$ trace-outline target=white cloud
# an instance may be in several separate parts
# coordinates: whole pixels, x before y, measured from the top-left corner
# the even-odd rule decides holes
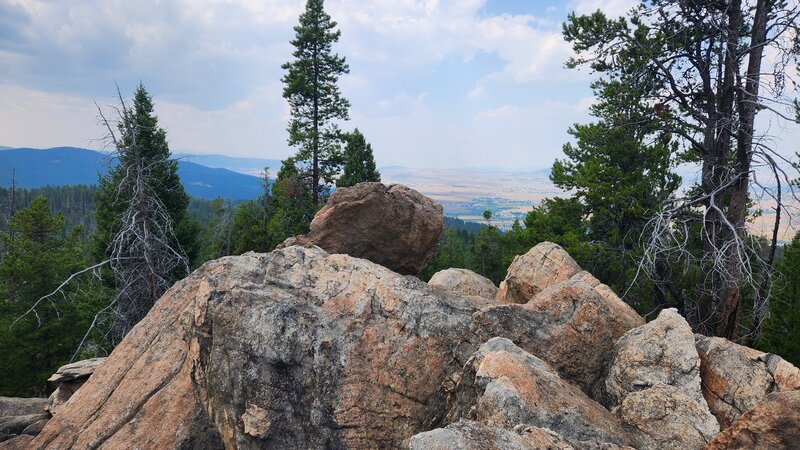
[[[574,11],[578,14],[589,14],[599,10],[603,11],[607,15],[614,17],[625,15],[632,8],[641,2],[637,0],[575,0],[568,3],[568,8],[570,11]]]

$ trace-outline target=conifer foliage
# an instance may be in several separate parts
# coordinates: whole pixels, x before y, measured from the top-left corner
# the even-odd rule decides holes
[[[341,158],[339,147],[341,138],[337,120],[348,120],[349,102],[343,97],[337,84],[339,76],[350,72],[344,58],[333,52],[332,44],[338,41],[341,32],[336,29],[337,24],[324,10],[324,0],[308,0],[305,11],[299,18],[299,25],[295,27],[296,37],[290,42],[295,48],[293,54],[294,60],[282,66],[286,73],[282,80],[285,85],[283,95],[289,103],[292,119],[289,125],[289,145],[299,147],[295,160],[304,166],[312,194],[313,205],[320,205],[321,183],[327,185],[340,170]]]
[[[361,182],[380,182],[380,174],[376,168],[376,166],[371,145],[367,143],[363,134],[356,128],[352,133],[348,133],[345,137],[346,144],[343,157],[344,161],[344,166],[343,173],[337,180],[336,187],[345,187],[352,186]]]

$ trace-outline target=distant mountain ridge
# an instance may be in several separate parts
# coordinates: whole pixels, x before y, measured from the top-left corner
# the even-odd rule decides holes
[[[0,186],[9,187],[14,170],[17,186],[23,188],[35,188],[49,185],[53,186],[82,184],[89,185],[97,184],[99,175],[106,172],[113,162],[106,153],[75,147],[58,147],[46,149],[18,148],[8,148],[0,147]],[[189,156],[178,160],[178,173],[188,194],[194,197],[210,199],[219,196],[226,199],[243,200],[257,197],[262,191],[259,177],[236,172],[225,168],[210,167],[189,161],[193,157]]]

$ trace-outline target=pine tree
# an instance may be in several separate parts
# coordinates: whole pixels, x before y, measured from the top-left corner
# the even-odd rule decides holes
[[[345,187],[352,186],[361,182],[380,182],[380,173],[377,171],[371,145],[367,143],[362,133],[356,128],[352,133],[348,133],[345,137],[346,144],[343,157],[344,161],[344,166],[343,173],[336,182],[336,187]]]
[[[175,281],[188,274],[190,262],[197,252],[196,237],[199,233],[198,225],[189,218],[187,211],[189,200],[177,174],[177,161],[171,159],[165,131],[159,127],[157,118],[153,113],[153,101],[141,83],[135,92],[132,109],[120,98],[118,136],[109,122],[104,119],[116,150],[117,163],[107,175],[101,177],[96,216],[97,224],[96,252],[101,260],[109,260],[118,295],[106,311],[112,322],[112,343],[118,342],[149,310],[155,302]]]
[[[50,293],[73,271],[81,266],[83,252],[78,237],[81,232],[79,228],[72,229],[65,237],[62,233],[63,217],[61,213],[53,214],[46,199],[38,197],[26,208],[19,210],[10,220],[7,232],[0,234],[6,252],[0,260],[0,347],[4,350],[0,361],[0,370],[4,375],[0,380],[0,395],[27,396],[45,394],[47,386],[45,381],[59,366],[68,362],[80,339],[83,330],[78,297],[86,291],[69,290],[68,295],[55,296],[36,310],[36,314],[26,314],[42,297]],[[12,287],[16,295],[12,298],[9,294]]]
[[[349,101],[342,97],[337,83],[339,76],[349,72],[345,59],[332,52],[332,44],[338,41],[341,32],[335,29],[337,24],[323,9],[324,0],[308,0],[305,12],[299,17],[299,25],[295,27],[296,37],[290,42],[295,48],[293,54],[294,60],[281,66],[287,72],[282,80],[285,85],[283,95],[289,103],[292,117],[289,126],[289,145],[299,147],[295,160],[306,164],[309,174],[309,186],[312,192],[312,201],[315,206],[320,203],[321,182],[327,185],[339,171],[341,164],[340,149],[340,132],[335,120],[348,120]]]

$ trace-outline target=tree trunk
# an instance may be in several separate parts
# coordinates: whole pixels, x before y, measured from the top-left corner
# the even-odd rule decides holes
[[[735,155],[737,180],[733,187],[727,216],[742,241],[747,240],[747,231],[745,225],[749,187],[749,176],[751,168],[754,123],[757,107],[761,65],[763,57],[763,50],[766,39],[767,11],[767,0],[758,0],[752,29],[745,86],[739,97],[737,107],[739,114],[739,128],[737,136],[737,146]],[[738,339],[740,308],[740,290],[743,279],[741,261],[737,258],[729,257],[726,261],[728,265],[727,270],[734,276],[723,293],[725,300],[722,306],[722,320],[720,324],[719,334],[731,340]]]

